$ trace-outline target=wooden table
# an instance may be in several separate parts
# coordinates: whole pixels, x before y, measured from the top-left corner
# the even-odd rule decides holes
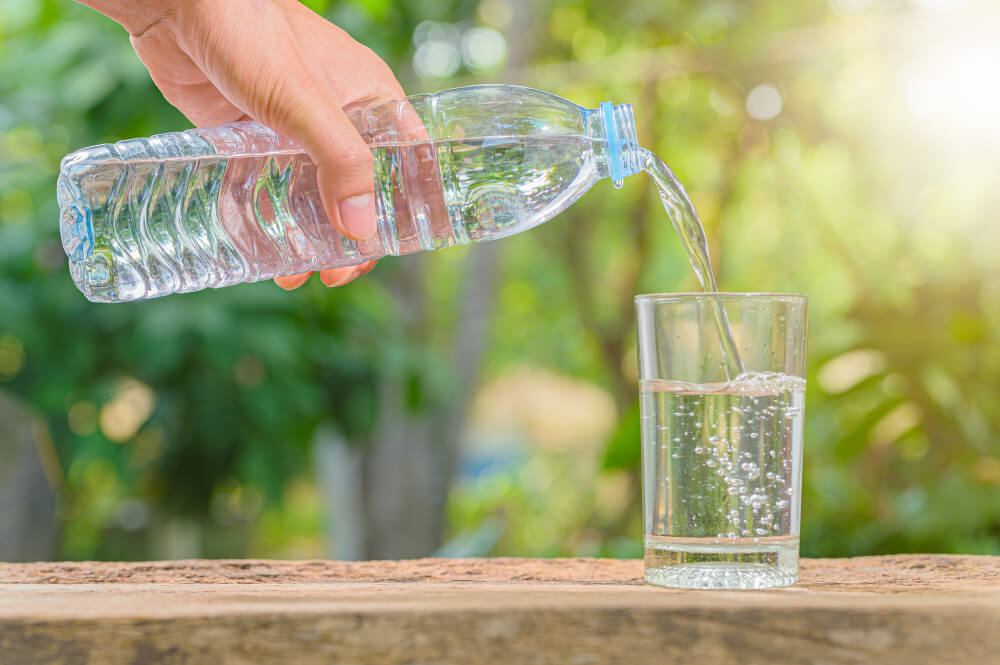
[[[0,564],[0,665],[158,665],[278,663],[292,665],[560,664],[628,663],[737,665],[935,664],[1000,664],[1000,557],[910,555],[802,561],[801,584],[788,589],[748,592],[671,591],[643,585],[640,561],[495,559],[368,562],[187,561],[144,563],[68,563]]]

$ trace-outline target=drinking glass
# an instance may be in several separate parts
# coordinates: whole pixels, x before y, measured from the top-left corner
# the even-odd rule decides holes
[[[797,581],[804,409],[807,298],[801,295],[750,293],[645,294],[636,297],[640,381],[645,571],[646,582],[659,586],[707,589],[756,589],[791,585]]]

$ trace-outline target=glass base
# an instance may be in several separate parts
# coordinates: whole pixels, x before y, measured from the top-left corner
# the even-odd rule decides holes
[[[664,587],[694,589],[760,589],[790,586],[798,580],[798,536],[730,540],[711,538],[674,538],[659,536],[647,536],[645,543],[645,581],[650,584]]]

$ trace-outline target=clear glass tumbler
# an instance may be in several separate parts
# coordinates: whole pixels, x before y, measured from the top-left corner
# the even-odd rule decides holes
[[[797,581],[805,382],[807,298],[801,295],[741,293],[644,294],[636,297],[640,379],[644,524],[645,580],[653,585],[701,589],[754,589],[792,585]],[[727,350],[739,352],[739,360],[727,357]],[[723,344],[729,334],[734,344]]]

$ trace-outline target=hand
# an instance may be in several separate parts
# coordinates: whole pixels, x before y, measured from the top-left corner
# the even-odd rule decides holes
[[[377,55],[341,30],[295,0],[81,0],[122,24],[130,32],[132,45],[165,98],[197,126],[210,126],[248,119],[256,120],[302,144],[317,166],[317,182],[326,213],[339,232],[354,239],[364,239],[375,232],[372,154],[342,110],[352,102],[403,98],[405,94],[387,65]],[[327,286],[341,286],[372,269],[374,261],[362,265],[321,271],[320,278]],[[292,289],[302,285],[312,273],[275,278],[281,288]]]

